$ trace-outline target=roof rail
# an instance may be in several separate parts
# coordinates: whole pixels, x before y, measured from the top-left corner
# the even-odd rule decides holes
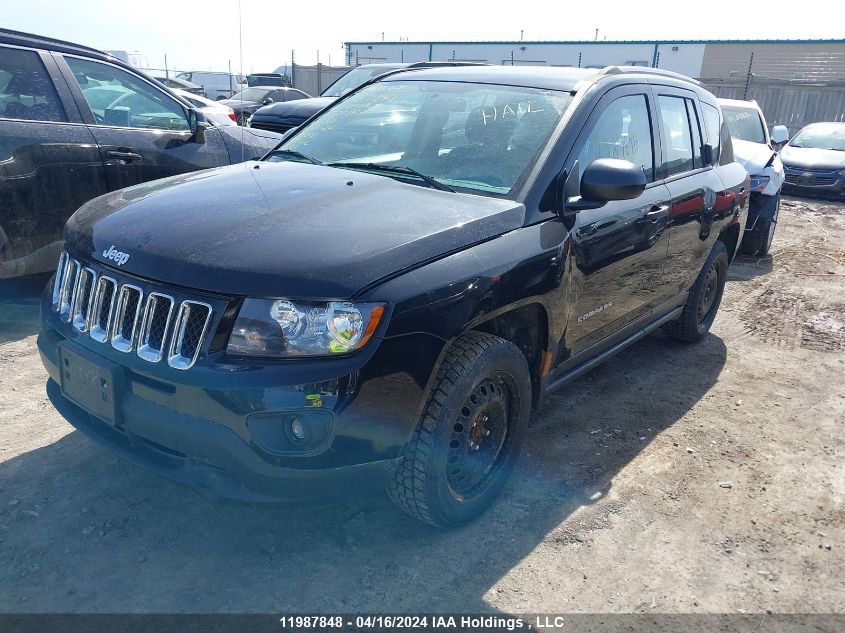
[[[599,71],[599,76],[604,76],[628,73],[636,73],[647,74],[671,78],[701,86],[701,82],[688,76],[675,72],[662,69],[640,66],[607,66]]]
[[[13,30],[12,29],[0,28],[0,36],[5,38],[31,42],[43,46],[49,50],[50,48],[66,51],[75,51],[95,54],[109,58],[116,59],[114,56],[95,48],[51,37]]]

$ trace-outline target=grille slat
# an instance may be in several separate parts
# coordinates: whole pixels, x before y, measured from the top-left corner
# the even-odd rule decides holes
[[[130,352],[133,348],[136,339],[135,335],[141,312],[142,305],[143,291],[135,285],[125,284],[120,288],[115,309],[115,314],[112,326],[111,345],[116,349],[123,352]]]
[[[52,290],[52,307],[61,320],[72,324],[77,331],[86,333],[98,343],[110,343],[116,350],[129,353],[135,348],[140,359],[153,363],[159,362],[167,355],[169,366],[185,371],[195,364],[206,336],[212,316],[212,307],[206,303],[187,299],[178,304],[172,296],[159,292],[149,292],[146,296],[140,287],[119,281],[79,262],[63,251],[60,257]]]
[[[80,266],[79,262],[71,258],[67,258],[66,264],[64,268],[58,309],[61,319],[67,322],[71,320],[72,306],[74,293],[80,270]]]
[[[164,351],[164,343],[174,304],[173,298],[167,295],[153,292],[148,295],[141,326],[137,353],[139,357],[150,362],[158,362],[162,358]]]
[[[110,325],[112,318],[116,293],[116,280],[106,276],[102,276],[97,280],[96,290],[93,303],[91,307],[91,320],[89,328],[89,334],[91,338],[101,343],[105,343],[108,339],[110,334]]]
[[[211,306],[205,303],[193,301],[184,301],[181,305],[177,316],[167,364],[177,369],[189,369],[197,360],[201,344],[205,337],[212,311]]]
[[[52,292],[52,306],[54,310],[57,310],[60,304],[61,296],[63,285],[64,274],[68,259],[67,253],[63,251],[60,256],[54,280]]]
[[[97,273],[92,269],[84,266],[80,271],[74,294],[72,305],[72,313],[71,322],[76,329],[81,332],[85,332],[89,329],[91,313],[90,315],[92,291],[96,283]]]

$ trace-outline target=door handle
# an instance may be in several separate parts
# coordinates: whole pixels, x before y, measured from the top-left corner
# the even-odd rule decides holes
[[[650,222],[655,223],[662,217],[663,217],[669,213],[670,205],[653,205],[650,209],[645,215],[645,216]]]
[[[132,162],[144,159],[142,155],[138,153],[130,151],[113,150],[109,150],[104,153],[107,159],[119,160],[125,162]]]

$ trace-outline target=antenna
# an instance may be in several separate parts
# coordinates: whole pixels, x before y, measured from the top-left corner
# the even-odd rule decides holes
[[[242,15],[241,0],[238,0],[238,15],[239,37],[239,76],[243,77],[243,49],[242,26]],[[241,123],[241,163],[245,162],[245,132],[244,127]],[[240,116],[243,123],[243,90],[239,91],[240,99]]]

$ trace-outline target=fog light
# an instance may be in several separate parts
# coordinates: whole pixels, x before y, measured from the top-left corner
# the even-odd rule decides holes
[[[302,422],[297,418],[293,418],[290,423],[290,429],[293,436],[298,440],[304,440],[306,436],[306,430]]]

